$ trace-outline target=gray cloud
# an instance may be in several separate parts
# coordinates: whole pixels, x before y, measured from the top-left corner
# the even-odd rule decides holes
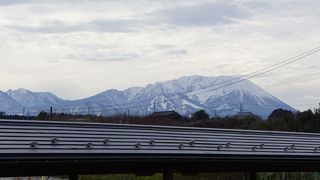
[[[159,50],[167,54],[176,55],[185,55],[189,52],[186,49],[177,47],[178,46],[167,44],[157,44],[159,45],[154,45],[153,48],[157,50]]]
[[[168,50],[167,53],[169,54],[180,55],[184,55],[188,53],[187,50],[183,49],[171,49],[173,50]]]
[[[50,5],[55,4],[64,4],[87,3],[97,3],[99,2],[104,3],[107,1],[101,0],[67,0],[69,1],[63,0],[53,0],[55,1],[49,0],[0,0],[0,6],[11,6],[27,4],[27,5],[42,4],[46,4]]]
[[[136,53],[123,53],[119,54],[115,53],[110,53],[104,52],[106,53],[99,52],[101,53],[96,53],[84,52],[86,53],[70,54],[66,55],[63,57],[64,59],[77,60],[89,61],[104,62],[120,62],[133,60],[139,57],[140,56]]]
[[[244,1],[243,3],[242,1],[242,6],[245,6],[247,8],[261,10],[270,9],[272,6],[272,1]]]
[[[223,24],[232,23],[234,19],[238,19],[246,17],[247,13],[238,6],[232,4],[224,3],[209,3],[207,4],[196,5],[190,6],[180,6],[162,11],[161,13],[166,19],[170,24],[182,26],[211,26]]]
[[[10,6],[20,4],[26,4],[31,2],[33,1],[23,0],[0,0],[0,6]]]
[[[95,32],[132,32],[137,30],[141,24],[141,22],[136,20],[94,20],[96,21],[86,22],[69,23],[61,21],[54,21],[47,23],[43,23],[39,26],[29,26],[17,25],[13,25],[7,26],[10,28],[25,32],[46,33],[63,33],[80,32],[84,31]]]

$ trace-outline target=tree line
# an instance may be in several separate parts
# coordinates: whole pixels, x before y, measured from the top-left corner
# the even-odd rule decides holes
[[[137,124],[154,125],[183,126],[214,128],[242,129],[255,130],[268,130],[281,131],[304,132],[320,133],[320,108],[318,109],[294,112],[282,109],[276,109],[270,114],[266,120],[265,120],[258,116],[237,117],[233,116],[227,117],[218,117],[210,118],[204,109],[196,112],[190,117],[152,116],[153,115],[145,116],[135,116],[125,115],[101,116],[86,114],[88,115],[75,115],[63,113],[55,113],[51,115],[46,112],[42,112],[33,118],[40,120],[47,120],[62,121],[82,121],[86,122],[109,123]]]

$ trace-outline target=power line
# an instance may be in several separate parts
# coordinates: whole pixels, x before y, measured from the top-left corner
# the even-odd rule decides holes
[[[220,89],[224,87],[225,87],[238,83],[242,82],[255,77],[265,74],[274,70],[280,68],[284,66],[292,63],[302,59],[315,53],[319,51],[320,51],[320,49],[319,48],[312,50],[307,53],[303,53],[303,55],[301,56],[297,56],[297,58],[291,60],[283,64],[279,64],[278,66],[275,66],[257,74],[252,75],[247,78],[241,79],[237,81],[235,81],[225,85],[212,89],[206,90],[202,92],[191,94],[193,95],[202,94],[211,91]],[[177,99],[180,99],[184,97],[190,97],[185,95],[184,96],[176,98]],[[99,107],[96,108],[107,107],[113,107],[111,106],[101,106]],[[140,106],[133,106],[129,108],[141,107],[141,105]],[[127,105],[132,103],[128,103],[126,104],[120,104],[123,105]],[[147,105],[142,105],[143,106],[149,106],[149,104]],[[145,102],[146,100],[142,101],[139,102]],[[174,94],[177,95],[182,94],[180,93],[178,94]],[[171,99],[171,100],[175,100],[176,99]],[[121,109],[125,109],[126,108],[121,108]],[[127,108],[129,107],[125,107]]]
[[[211,86],[205,87],[207,88],[202,88],[194,90],[179,93],[163,95],[161,96],[165,96],[167,98],[173,96],[178,96],[184,93],[190,93],[195,92],[199,90],[206,90],[204,91],[192,94],[193,95],[203,94],[204,93],[220,89],[224,87],[230,86],[234,84],[242,82],[252,78],[257,77],[285,66],[300,60],[313,54],[320,51],[320,47],[319,47],[306,52],[282,62],[276,64],[267,68],[264,68],[260,70],[238,77],[219,83],[212,85],[214,86],[228,82],[230,82],[231,83],[215,88],[211,89],[207,89],[211,87]],[[135,104],[139,103],[148,102],[153,99],[149,99],[147,100],[139,101],[135,102],[119,104],[108,105],[96,107],[91,107],[94,108],[102,108],[111,107],[125,105]],[[75,108],[61,108],[59,110],[72,110]],[[176,99],[180,99],[184,97],[188,97],[191,95],[186,95],[176,98]],[[77,108],[77,110],[83,109],[87,109],[87,107],[85,108]],[[137,106],[133,106],[133,108],[136,107],[141,107],[141,105]],[[243,78],[241,77],[246,77],[247,75],[247,78]],[[96,104],[98,103],[94,102],[92,103]],[[170,99],[172,100],[170,101],[175,100],[175,99]],[[239,79],[238,81],[233,81],[236,80]],[[89,103],[91,102],[87,102],[85,103]],[[144,105],[142,106],[146,106],[148,105]],[[261,72],[259,71],[264,70]],[[125,108],[128,109],[128,107]],[[150,105],[149,103],[148,106]]]
[[[125,110],[137,108],[142,107],[146,107],[150,106],[150,104],[146,104],[144,105],[134,106],[122,108],[117,109],[118,111],[121,110]],[[318,103],[312,103],[308,104],[292,104],[291,106],[309,105],[318,105]],[[95,110],[90,112],[95,113],[100,113],[98,112],[103,113],[107,111],[104,110]],[[263,106],[272,107],[276,107],[278,106],[272,105],[265,105]],[[256,105],[244,104],[242,105],[245,106],[254,106]],[[230,104],[233,105],[237,106],[240,104]],[[231,109],[236,110],[235,108],[231,107],[230,107]],[[123,114],[127,113],[125,112],[127,111],[123,111]]]
[[[253,78],[264,74],[279,68],[286,65],[290,64],[299,60],[303,58],[311,55],[319,51],[320,51],[320,47],[318,47],[288,59],[275,64],[269,67],[260,69],[255,71],[238,77],[232,78],[232,79],[208,86],[208,87],[195,89],[188,91],[176,93],[169,93],[161,96],[166,96],[167,98],[169,97],[178,95],[183,94],[190,93],[201,90],[210,88],[210,87],[215,86],[236,80],[241,79],[248,76]],[[147,99],[141,101],[131,102],[119,104],[105,105],[101,106],[100,104],[100,107],[110,107],[120,105],[136,104],[144,102],[148,102],[154,99]],[[90,102],[86,101],[86,103],[96,104],[100,102],[109,102],[106,100],[98,100],[100,101]],[[71,107],[72,108],[60,108],[65,110],[68,109],[75,109]],[[262,73],[259,72],[262,71],[266,71]]]
[[[320,49],[317,49],[317,50],[304,55],[293,60],[288,62],[272,68],[257,74],[250,76],[247,78],[241,79],[238,81],[233,82],[226,85],[227,86],[218,87],[220,88],[211,89],[198,93],[192,94],[195,95],[202,94],[210,91],[219,89],[223,87],[224,87],[238,83],[251,79],[255,77],[257,77],[265,74],[280,68],[287,65],[295,62],[311,55],[315,53],[320,51]]]
[[[295,76],[294,79],[289,80],[280,82],[281,83],[275,84],[273,85],[268,87],[268,88],[275,87],[282,85],[285,83],[289,84],[290,83],[296,81],[301,80],[307,77],[310,77],[320,74],[320,72],[315,72],[313,73],[312,73],[304,75]]]

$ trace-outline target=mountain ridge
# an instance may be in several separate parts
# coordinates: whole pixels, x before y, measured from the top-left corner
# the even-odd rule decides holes
[[[85,114],[90,113],[101,115],[109,115],[129,112],[135,115],[146,115],[151,113],[155,109],[156,111],[173,110],[187,116],[200,109],[204,109],[212,116],[217,113],[220,116],[226,116],[235,114],[240,111],[240,104],[242,104],[244,110],[249,111],[262,117],[266,118],[274,109],[281,108],[294,111],[294,109],[250,81],[237,76],[223,76],[213,77],[194,75],[196,76],[184,76],[177,79],[158,82],[141,87],[131,87],[121,91],[114,89],[110,89],[86,98],[70,101],[61,99],[51,93],[45,95],[40,92],[33,92],[23,89],[17,90],[13,90],[6,92],[24,107],[31,104],[45,107],[54,106],[58,112],[77,113]],[[28,107],[31,112],[39,112],[39,108]],[[29,94],[28,98],[23,98],[22,94]],[[12,95],[14,91],[19,94],[15,96]],[[40,95],[45,96],[39,99]],[[31,98],[36,95],[38,98]],[[21,99],[15,97],[19,96]]]

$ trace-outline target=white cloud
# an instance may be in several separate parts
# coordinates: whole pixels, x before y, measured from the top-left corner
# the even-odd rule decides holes
[[[174,25],[187,26],[187,27],[192,26],[208,26],[224,24],[232,23],[234,19],[239,19],[243,18],[247,16],[247,12],[242,9],[237,5],[225,2],[215,2],[213,3],[199,4],[184,6],[179,6],[162,11],[160,14],[162,14],[168,22]]]

